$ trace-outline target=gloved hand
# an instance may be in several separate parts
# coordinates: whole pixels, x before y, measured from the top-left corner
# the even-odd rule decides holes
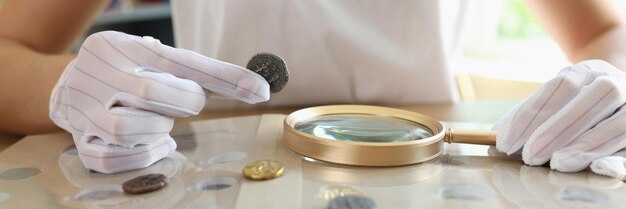
[[[626,101],[626,74],[606,62],[597,60],[591,60],[582,62],[564,69],[554,78],[542,86],[538,91],[509,111],[501,120],[497,122],[493,129],[497,131],[497,149],[510,155],[522,149],[522,160],[529,165],[542,165],[549,161],[552,169],[565,172],[574,172],[586,169],[594,160],[593,171],[600,174],[614,176],[626,175],[623,155],[609,156],[626,147],[626,108],[621,108]]]
[[[88,37],[82,46],[77,56],[66,68],[52,92],[50,104],[50,118],[59,126],[72,134],[81,160],[85,167],[103,173],[112,173],[144,168],[166,156],[175,150],[176,145],[169,133],[173,126],[173,117],[184,117],[197,114],[202,110],[207,94],[224,96],[250,103],[262,102],[269,99],[269,85],[261,76],[242,67],[209,58],[188,50],[173,48],[162,44],[154,38],[134,36],[118,32],[107,31],[94,34]]]

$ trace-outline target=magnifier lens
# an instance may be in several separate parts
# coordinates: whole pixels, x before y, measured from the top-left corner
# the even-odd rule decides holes
[[[434,135],[430,129],[421,124],[406,120],[397,118],[371,115],[351,114],[332,114],[330,115],[324,115],[305,120],[295,124],[294,128],[300,131],[323,138],[342,141],[367,142],[397,142],[418,140],[430,137]]]

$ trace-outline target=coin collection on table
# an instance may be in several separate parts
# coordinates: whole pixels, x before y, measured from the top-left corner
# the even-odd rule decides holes
[[[162,174],[146,174],[148,175],[143,175],[124,182],[122,186],[125,193],[132,194],[141,194],[150,192],[158,190],[166,186],[167,182],[166,183],[167,177]]]
[[[243,174],[246,178],[254,180],[267,180],[275,178],[280,176],[284,173],[284,168],[283,164],[277,161],[271,160],[260,160],[247,164],[243,169]]]
[[[276,93],[282,90],[286,85],[289,79],[289,75],[285,61],[281,58],[273,54],[267,53],[260,53],[253,56],[247,64],[247,68],[252,71],[262,76],[269,83],[270,87],[270,93]]]

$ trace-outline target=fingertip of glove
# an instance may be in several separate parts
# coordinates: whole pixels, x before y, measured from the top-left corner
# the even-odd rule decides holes
[[[525,146],[522,150],[522,160],[523,160],[525,164],[532,166],[537,166],[542,165],[549,161],[545,156],[540,156],[540,154],[538,153],[533,153]]]
[[[497,136],[496,145],[496,149],[500,152],[504,153],[509,156],[517,152],[517,150],[513,149],[512,145],[509,143],[505,143],[505,140],[500,137]]]
[[[576,172],[580,171],[584,169],[588,166],[588,163],[585,163],[579,159],[580,158],[576,156],[564,157],[562,155],[556,154],[551,158],[550,163],[550,168],[561,172]]]
[[[620,178],[624,178],[626,175],[626,168],[624,164],[624,158],[615,156],[609,156],[592,161],[591,165],[589,166],[594,173],[607,176]]]
[[[505,153],[507,155],[511,155],[512,153],[509,148],[505,146],[500,143],[496,143],[496,149],[500,152]]]

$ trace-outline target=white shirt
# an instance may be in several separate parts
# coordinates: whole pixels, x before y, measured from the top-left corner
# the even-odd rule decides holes
[[[456,101],[458,95],[450,64],[458,50],[463,16],[467,7],[465,0],[405,0],[391,1],[369,0],[181,0],[172,2],[176,44],[180,47],[196,51],[207,56],[244,66],[253,55],[259,52],[268,52],[278,55],[286,61],[290,74],[289,83],[281,92],[272,95],[270,101],[257,105],[264,106],[307,105],[353,103],[386,104],[445,103]],[[208,108],[240,107],[246,105],[240,102],[209,99]]]

